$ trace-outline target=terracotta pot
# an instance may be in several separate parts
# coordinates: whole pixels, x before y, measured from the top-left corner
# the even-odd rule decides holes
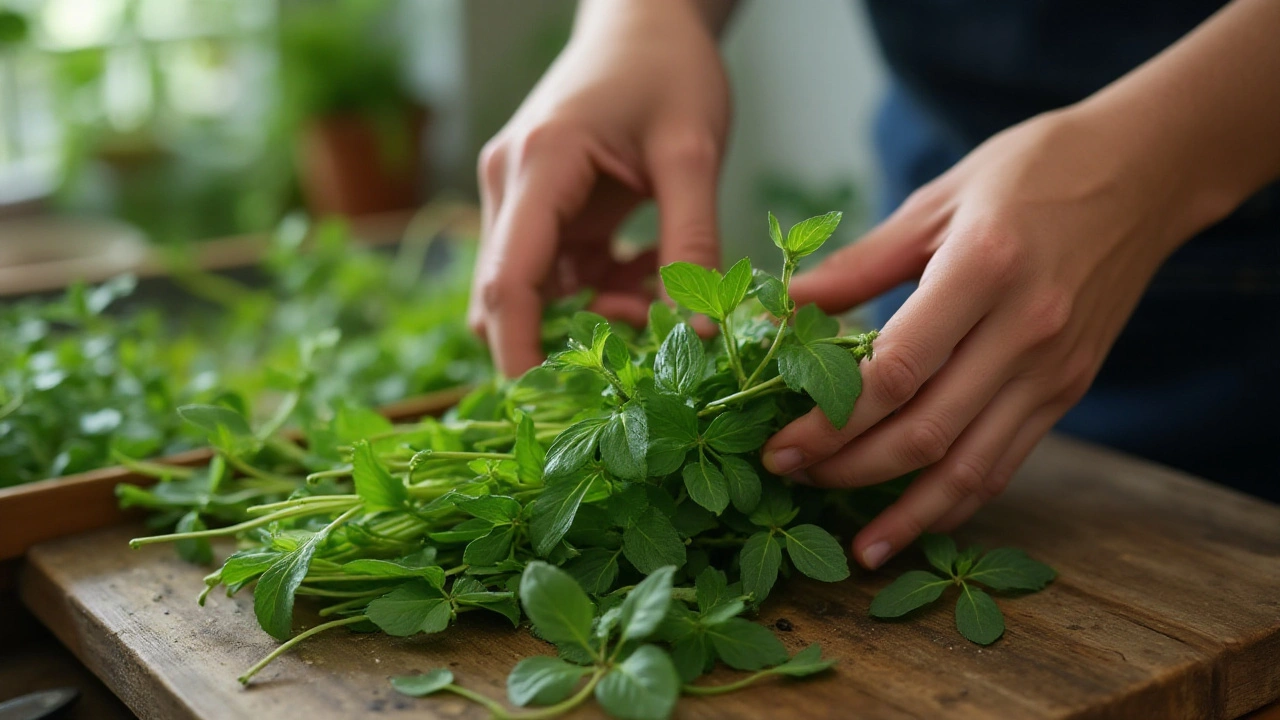
[[[297,141],[296,158],[301,185],[310,211],[317,216],[337,214],[360,215],[415,207],[421,198],[423,169],[422,140],[428,115],[423,108],[411,108],[404,112],[406,154],[390,154],[376,122],[366,115],[356,114],[333,115],[313,119],[303,129]]]

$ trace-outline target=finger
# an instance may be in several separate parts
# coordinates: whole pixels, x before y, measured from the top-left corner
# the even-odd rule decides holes
[[[805,472],[805,480],[821,487],[851,487],[878,484],[940,461],[964,430],[990,402],[1015,372],[995,354],[1007,348],[1006,327],[989,316],[980,322],[935,375],[900,412],[884,419],[826,459],[812,465]]]
[[[920,276],[929,258],[929,240],[941,229],[934,218],[920,218],[896,213],[854,243],[834,253],[814,269],[794,277],[788,290],[798,307],[813,302],[826,312],[841,312],[874,298],[903,283]]]
[[[1015,382],[1008,385],[966,432],[942,461],[932,466],[911,484],[900,498],[865,527],[853,541],[854,554],[864,566],[873,569],[916,539],[920,534],[940,521],[954,509],[976,500],[979,506],[988,502],[1004,489],[1012,473],[1011,463],[996,464],[1011,450],[1016,439],[1031,445],[1048,431],[1056,418],[1045,407],[1039,391],[1029,382]]]
[[[949,356],[957,345],[991,309],[1000,293],[999,284],[984,281],[986,270],[980,252],[940,252],[930,262],[920,286],[887,323],[875,343],[875,355],[862,364],[863,391],[848,422],[840,429],[833,427],[824,414],[816,409],[785,427],[771,438],[765,446],[763,462],[774,474],[788,474],[829,457],[847,443],[908,402]]]
[[[542,303],[541,288],[551,274],[556,261],[561,219],[575,213],[584,201],[591,187],[594,173],[585,155],[563,152],[553,156],[545,152],[530,155],[518,176],[508,179],[502,207],[496,216],[492,234],[486,239],[477,271],[477,283],[487,337],[499,370],[508,377],[515,377],[541,362],[540,329]]]
[[[496,217],[499,211],[503,195],[502,190],[506,175],[506,153],[505,144],[495,137],[486,144],[479,155],[477,166],[477,175],[481,206],[481,227],[479,243],[482,249],[486,239],[491,235]],[[478,276],[482,266],[478,261],[473,270],[473,279],[468,308],[467,321],[471,331],[482,338],[486,336],[483,306],[479,294],[480,285]]]
[[[638,328],[642,328],[647,324],[650,301],[646,297],[632,293],[599,293],[590,304],[589,309],[611,320],[620,320]]]
[[[719,266],[720,258],[717,223],[716,199],[720,149],[709,133],[706,137],[681,132],[660,143],[655,143],[648,153],[654,187],[654,195],[659,211],[659,264],[664,265],[681,261],[714,268]]]

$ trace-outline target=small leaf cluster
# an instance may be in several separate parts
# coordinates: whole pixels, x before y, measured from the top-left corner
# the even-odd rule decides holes
[[[772,676],[801,677],[821,672],[835,663],[821,658],[820,646],[812,645],[792,657],[768,628],[738,617],[747,607],[747,599],[715,568],[707,568],[698,576],[693,608],[674,596],[675,566],[660,567],[622,596],[610,595],[596,604],[569,574],[545,562],[529,563],[520,579],[519,599],[536,635],[558,646],[558,657],[534,656],[520,660],[507,677],[508,702],[517,707],[540,706],[542,710],[522,715],[512,713],[496,701],[455,684],[450,670],[440,668],[421,675],[394,677],[391,682],[397,691],[417,698],[443,691],[461,695],[485,706],[495,718],[548,717],[569,711],[593,696],[606,713],[622,720],[662,720],[670,716],[681,693],[708,695],[731,692]],[[697,685],[691,683],[714,666],[717,658],[733,669],[753,671],[752,675],[721,685]]]
[[[1011,548],[999,548],[984,553],[976,545],[959,552],[952,538],[940,535],[926,535],[918,542],[924,554],[937,573],[920,570],[908,571],[876,595],[870,606],[871,615],[880,618],[897,618],[936,602],[948,587],[955,586],[959,588],[955,611],[957,629],[968,640],[981,645],[989,645],[999,639],[1006,630],[1003,615],[991,596],[977,585],[999,592],[1020,593],[1040,591],[1057,576],[1052,568],[1028,557],[1023,551]]]

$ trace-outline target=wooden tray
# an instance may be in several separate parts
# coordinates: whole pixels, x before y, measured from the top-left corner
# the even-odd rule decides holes
[[[110,467],[88,472],[0,489],[0,561],[21,556],[31,546],[40,542],[110,526],[141,517],[140,513],[119,509],[114,490],[119,483],[150,485],[156,480],[123,467]],[[405,421],[442,413],[457,403],[467,392],[468,388],[455,388],[412,398],[382,407],[379,412],[393,421]],[[157,459],[153,462],[179,466],[203,465],[213,455],[211,450],[203,448]],[[0,590],[4,578],[0,575]]]
[[[771,682],[731,696],[680,701],[677,718],[986,718],[1167,720],[1239,717],[1280,697],[1280,508],[1163,468],[1089,445],[1051,436],[1035,451],[1008,490],[960,533],[961,542],[1018,546],[1056,567],[1061,577],[1042,593],[999,601],[1009,625],[1004,638],[986,649],[960,639],[949,606],[938,607],[907,623],[884,623],[867,617],[869,598],[901,570],[922,564],[917,557],[895,559],[888,573],[859,574],[840,584],[791,581],[760,612],[764,623],[787,619],[793,631],[779,634],[791,650],[816,641],[841,662],[831,674],[805,682]],[[263,672],[253,687],[243,690],[234,678],[277,644],[256,626],[248,591],[231,600],[216,592],[203,609],[193,602],[207,570],[182,563],[163,545],[130,550],[125,542],[140,529],[122,526],[32,547],[20,583],[24,603],[141,717],[223,719],[304,717],[314,720],[358,717],[481,718],[485,712],[454,698],[412,700],[393,693],[387,677],[449,666],[463,685],[503,697],[505,672],[523,655],[549,652],[548,646],[499,622],[470,617],[445,634],[405,639],[337,632],[313,638]],[[596,709],[583,709],[573,717],[598,717]]]

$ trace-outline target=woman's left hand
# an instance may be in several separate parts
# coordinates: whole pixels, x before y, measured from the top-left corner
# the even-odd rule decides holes
[[[873,358],[863,363],[864,391],[845,427],[837,431],[817,409],[780,430],[766,445],[762,461],[772,472],[825,488],[876,484],[924,468],[902,497],[860,532],[854,542],[854,557],[873,569],[925,532],[951,530],[1002,491],[1034,446],[1087,389],[1158,267],[1181,242],[1229,209],[1214,202],[1188,202],[1181,174],[1157,161],[1132,137],[1108,129],[1117,126],[1079,106],[1031,119],[990,139],[941,177],[913,194],[894,214],[859,241],[793,281],[792,294],[798,304],[813,302],[829,312],[842,311],[917,277],[920,285],[881,331]]]

